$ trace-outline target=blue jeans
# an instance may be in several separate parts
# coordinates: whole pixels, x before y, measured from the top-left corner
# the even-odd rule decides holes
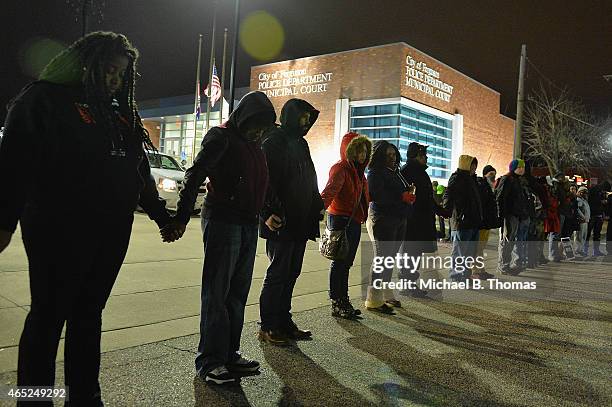
[[[530,223],[530,218],[519,221],[517,237],[517,242],[518,264],[519,268],[525,268],[527,264],[528,254],[528,239]]]
[[[300,241],[284,241],[268,239],[266,243],[266,251],[270,261],[263,284],[260,296],[260,307],[261,329],[267,331],[281,330],[293,327],[291,308],[291,301],[295,284],[301,272],[306,245],[306,240]]]
[[[471,272],[465,265],[465,258],[467,257],[475,259],[477,246],[479,239],[479,229],[474,229],[452,230],[451,233],[452,244],[453,242],[451,257],[452,255],[452,266],[449,275],[450,279],[454,281],[463,281],[470,276]],[[474,262],[474,260],[469,261]]]
[[[347,229],[347,234],[349,245],[349,253],[345,259],[331,261],[330,268],[330,286],[329,295],[332,300],[348,297],[348,286],[349,272],[350,268],[353,264],[354,260],[361,236],[361,225],[352,219]],[[347,224],[349,217],[329,214],[328,221],[328,227],[333,230],[343,229]]]
[[[205,374],[215,368],[237,359],[244,319],[244,310],[250,288],[257,245],[258,229],[257,224],[242,225],[227,223],[222,220],[202,218],[202,226],[204,245],[204,259],[202,281],[200,330],[200,339],[195,364],[197,372],[201,375]]]

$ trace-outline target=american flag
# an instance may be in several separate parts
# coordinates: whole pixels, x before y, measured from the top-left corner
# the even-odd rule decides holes
[[[196,117],[196,120],[199,120],[201,112],[201,106],[200,89],[200,85],[199,80],[196,86],[196,100],[195,104],[194,113]]]
[[[211,106],[212,108],[221,97],[221,85],[217,73],[216,66],[213,65],[212,85],[209,85],[205,91],[205,95],[209,98]]]

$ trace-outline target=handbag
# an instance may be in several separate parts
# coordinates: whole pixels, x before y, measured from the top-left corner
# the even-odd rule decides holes
[[[347,230],[358,206],[361,202],[363,190],[363,182],[361,186],[358,200],[356,202],[351,215],[348,220],[347,224],[343,229],[337,230],[330,230],[326,220],[325,230],[320,239],[319,244],[319,250],[322,256],[331,260],[343,260],[349,255],[349,245],[347,233]]]

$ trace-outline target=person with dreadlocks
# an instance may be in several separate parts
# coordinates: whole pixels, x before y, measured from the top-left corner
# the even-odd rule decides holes
[[[65,383],[69,388],[70,405],[103,405],[99,383],[101,324],[101,315],[127,251],[136,206],[140,205],[162,229],[170,220],[163,201],[159,198],[143,147],[154,148],[139,118],[134,99],[135,70],[138,53],[124,35],[108,32],[94,32],[78,40],[54,58],[41,73],[39,80],[27,85],[9,105],[5,134],[0,144],[0,180],[13,185],[12,192],[0,194],[0,252],[6,247],[19,222],[29,263],[31,303],[19,344],[17,385],[22,386],[53,386],[55,382],[55,362],[58,344],[65,323]],[[62,187],[63,200],[58,199],[58,186]],[[105,185],[104,192],[100,192],[101,183]]]

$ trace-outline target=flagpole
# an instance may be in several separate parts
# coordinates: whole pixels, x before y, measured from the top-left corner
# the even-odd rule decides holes
[[[199,34],[199,44],[197,65],[196,78],[196,90],[194,108],[194,133],[192,147],[192,164],[195,159],[197,128],[198,117],[197,112],[200,107],[200,80],[201,60],[202,42],[203,38],[202,34]]]
[[[211,43],[211,49],[209,71],[208,91],[207,102],[206,127],[206,133],[209,129],[210,113],[211,105],[210,101],[212,93],[212,88],[213,68],[214,64],[215,42],[216,21],[217,9],[217,1],[215,1],[213,7],[214,7],[213,18],[213,23]]]
[[[225,73],[226,59],[227,39],[228,29],[225,27],[224,31],[223,54],[221,72],[221,94],[220,98],[221,102],[220,117],[221,122],[223,122],[224,93],[225,81]]]
[[[233,41],[232,57],[230,75],[230,84],[229,113],[233,111],[234,104],[235,88],[235,81],[237,58],[237,50],[238,36],[239,26],[240,0],[235,0],[234,26]]]

